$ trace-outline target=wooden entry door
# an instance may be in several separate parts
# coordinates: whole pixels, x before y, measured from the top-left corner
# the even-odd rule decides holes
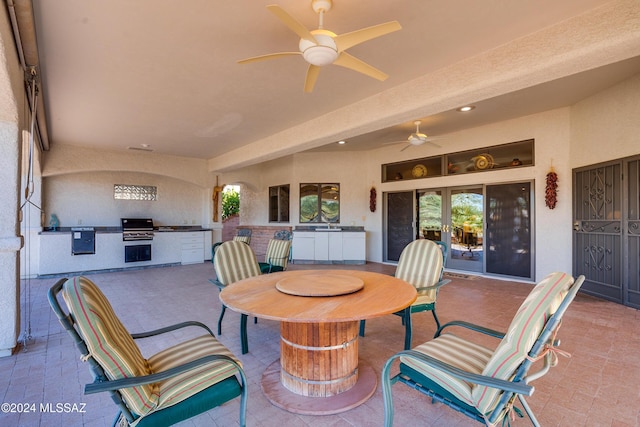
[[[574,198],[573,249],[574,275],[584,274],[586,278],[582,290],[586,293],[640,309],[640,158],[636,157],[578,169],[573,172]]]

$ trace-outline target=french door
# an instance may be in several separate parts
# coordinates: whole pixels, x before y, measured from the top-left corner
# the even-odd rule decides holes
[[[402,249],[413,239],[423,238],[445,242],[449,246],[446,268],[456,270],[503,275],[533,279],[532,199],[532,182],[518,182],[492,185],[429,189],[386,194],[386,261],[396,261]]]
[[[483,245],[484,223],[483,190],[482,185],[472,187],[417,190],[417,238],[423,238],[445,242],[449,248],[446,266],[452,269],[477,272],[483,272]]]

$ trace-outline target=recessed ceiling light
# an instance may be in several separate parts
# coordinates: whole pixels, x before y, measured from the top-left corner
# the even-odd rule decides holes
[[[346,141],[344,140],[340,140],[342,141],[338,141],[338,144],[342,145],[346,144]]]
[[[475,109],[475,106],[465,106],[458,108],[457,111],[462,112],[467,112],[472,110]]]

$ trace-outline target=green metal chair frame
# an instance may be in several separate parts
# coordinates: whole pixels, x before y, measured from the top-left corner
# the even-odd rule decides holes
[[[218,248],[224,242],[217,242],[212,245],[212,256],[211,261],[213,264],[215,256],[215,255]]]
[[[208,280],[220,289],[220,291],[229,285],[243,279],[260,275],[261,272],[259,264],[253,251],[249,245],[239,241],[228,241],[219,246],[216,251],[214,258],[214,268],[216,272],[216,278]],[[242,354],[248,353],[247,322],[247,314],[241,314],[240,330]],[[223,303],[218,323],[218,336],[222,333],[221,327],[223,318],[227,308]],[[256,317],[253,322],[258,322]]]
[[[398,381],[430,397],[433,403],[439,402],[479,422],[489,425],[496,425],[513,411],[523,417],[521,412],[513,406],[516,396],[533,425],[540,425],[524,397],[533,395],[534,387],[528,384],[541,377],[557,364],[557,348],[561,342],[556,337],[562,318],[568,307],[574,299],[584,280],[584,275],[576,279],[561,273],[552,273],[536,286],[518,311],[506,334],[464,321],[449,322],[438,329],[433,340],[423,345],[443,352],[450,351],[454,353],[461,351],[459,346],[446,345],[447,336],[452,334],[442,332],[448,328],[459,327],[503,340],[494,351],[485,348],[491,358],[481,375],[443,361],[444,356],[436,357],[426,354],[422,346],[400,352],[391,357],[384,365],[382,373],[382,382],[386,427],[393,426],[394,411],[391,387]],[[456,397],[448,388],[443,386],[446,376],[459,379],[473,386],[472,396],[492,396],[489,400],[472,404]],[[550,297],[544,296],[550,310],[526,317],[532,313],[534,304],[525,305],[536,291],[539,295],[551,288],[548,283],[554,280],[565,280],[569,288]],[[400,372],[392,377],[390,373],[392,364],[400,358]],[[437,373],[431,376],[408,365],[427,367]],[[528,373],[533,364],[540,359],[544,361],[538,372]],[[516,342],[523,347],[519,350],[523,357],[517,357],[512,349]],[[462,338],[455,338],[459,342],[472,342]],[[538,322],[542,325],[538,328],[529,326]],[[498,363],[503,370],[493,369]],[[497,373],[489,376],[488,371]],[[561,302],[556,304],[560,296]],[[514,358],[506,363],[508,358]]]
[[[50,306],[63,327],[70,335],[81,354],[81,359],[87,362],[94,378],[94,382],[85,386],[84,394],[108,392],[119,410],[113,422],[113,427],[123,425],[123,420],[128,425],[135,422],[137,427],[158,426],[169,426],[207,411],[240,395],[240,404],[239,425],[246,426],[246,409],[248,393],[246,376],[241,366],[225,354],[211,354],[162,371],[143,376],[138,376],[115,379],[110,379],[104,368],[94,357],[76,322],[76,314],[61,307],[58,297],[68,279],[64,278],[57,281],[48,291],[48,298]],[[176,404],[149,413],[141,417],[130,408],[120,390],[147,384],[156,384],[215,361],[222,361],[231,365],[237,370],[237,374],[220,381]],[[212,331],[203,323],[192,321],[184,322],[144,333],[130,334],[133,340],[151,337],[188,327],[197,327],[205,330],[210,336],[214,337]]]
[[[440,326],[440,322],[436,313],[436,302],[440,288],[451,281],[443,278],[444,266],[448,248],[444,242],[425,239],[419,239],[408,244],[401,253],[395,275],[396,277],[406,281],[415,286],[418,293],[434,293],[433,301],[429,303],[415,303],[404,309],[393,314],[400,316],[405,327],[405,335],[404,350],[411,349],[412,335],[412,313],[431,311],[438,329]],[[361,320],[360,325],[359,335],[365,337],[365,320]]]

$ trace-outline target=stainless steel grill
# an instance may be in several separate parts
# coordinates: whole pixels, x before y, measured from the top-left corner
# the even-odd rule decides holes
[[[123,236],[123,241],[153,240],[154,234],[153,220],[150,218],[122,218],[121,221]]]

